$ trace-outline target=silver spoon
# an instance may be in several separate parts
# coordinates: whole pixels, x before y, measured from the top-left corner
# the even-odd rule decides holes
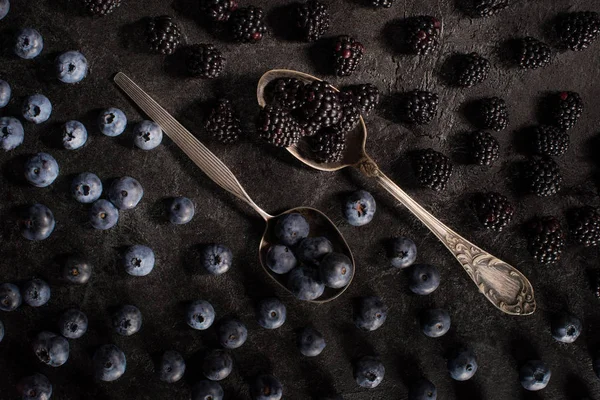
[[[132,101],[152,119],[210,179],[251,206],[266,221],[266,227],[259,246],[259,258],[264,271],[278,284],[289,292],[284,275],[276,274],[265,265],[266,254],[270,246],[274,241],[274,225],[278,217],[290,213],[299,213],[306,219],[310,226],[311,236],[325,236],[331,241],[334,251],[344,254],[349,257],[352,262],[352,276],[347,286],[339,289],[326,288],[322,296],[310,302],[317,303],[324,303],[339,297],[349,286],[354,276],[355,266],[354,258],[346,241],[333,222],[323,213],[316,209],[308,207],[297,207],[274,216],[269,214],[256,205],[227,166],[220,160],[193,135],[146,93],[123,73],[119,72],[114,78],[115,83],[130,97]]]
[[[363,118],[360,123],[348,136],[345,152],[341,161],[337,163],[319,163],[310,157],[310,150],[305,142],[301,141],[298,145],[286,148],[289,152],[306,165],[321,171],[334,171],[349,167],[355,167],[365,175],[374,179],[434,233],[456,258],[484,296],[496,307],[507,314],[516,315],[528,315],[534,313],[536,306],[533,288],[529,281],[520,271],[471,243],[443,224],[408,195],[380,170],[378,166],[366,153],[367,130]],[[268,71],[260,78],[257,89],[258,104],[262,107],[266,106],[265,91],[270,82],[280,78],[296,78],[307,83],[321,80],[308,74],[291,70],[278,69]]]

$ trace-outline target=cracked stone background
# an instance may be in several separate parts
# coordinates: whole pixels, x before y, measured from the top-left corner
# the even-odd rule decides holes
[[[585,52],[556,54],[551,66],[541,70],[521,72],[504,65],[499,50],[506,39],[530,35],[549,41],[545,27],[558,12],[599,8],[597,2],[581,0],[523,1],[492,19],[471,20],[459,14],[451,0],[399,0],[391,9],[371,10],[354,1],[330,0],[332,25],[327,37],[351,33],[365,45],[366,53],[359,71],[347,79],[329,76],[319,52],[327,40],[313,45],[285,40],[285,12],[291,1],[256,0],[252,3],[265,8],[272,34],[257,45],[238,45],[224,41],[196,22],[189,1],[125,1],[114,14],[97,20],[81,15],[71,0],[14,0],[8,17],[0,22],[0,37],[7,38],[17,27],[36,27],[46,40],[42,55],[33,61],[16,59],[5,49],[0,61],[0,77],[10,82],[15,97],[0,115],[17,115],[23,97],[39,92],[48,96],[55,107],[50,121],[41,125],[25,124],[25,143],[14,151],[0,154],[0,281],[21,282],[35,276],[49,280],[53,291],[49,304],[36,309],[25,306],[14,312],[0,314],[7,334],[0,346],[0,399],[16,399],[15,385],[22,376],[41,371],[54,383],[54,399],[189,399],[190,385],[201,378],[200,367],[203,351],[217,346],[214,329],[201,332],[188,328],[183,320],[185,302],[199,298],[211,301],[219,317],[236,314],[249,328],[248,343],[233,352],[234,372],[222,383],[228,399],[249,399],[247,380],[259,373],[272,372],[283,382],[285,399],[305,399],[336,392],[351,400],[406,398],[408,384],[423,374],[437,385],[440,399],[561,399],[600,398],[600,383],[592,371],[590,356],[599,343],[600,308],[587,283],[588,270],[598,267],[598,249],[569,247],[558,265],[534,265],[519,227],[534,215],[558,215],[564,222],[564,210],[585,204],[598,206],[598,154],[599,42]],[[372,182],[351,170],[334,173],[318,172],[304,167],[283,150],[268,148],[252,141],[226,146],[210,142],[201,128],[203,103],[222,95],[234,100],[250,137],[256,112],[255,87],[260,75],[271,68],[291,68],[325,77],[336,85],[371,82],[382,88],[385,104],[367,122],[369,133],[368,151],[390,176],[440,219],[481,246],[516,266],[530,279],[537,293],[537,313],[522,318],[503,315],[482,297],[458,263],[420,223]],[[324,210],[339,226],[354,252],[358,267],[353,284],[342,298],[322,306],[295,301],[266,277],[258,263],[257,249],[264,224],[250,208],[213,184],[167,137],[159,148],[146,153],[132,146],[131,127],[144,117],[111,82],[114,72],[126,72],[198,136],[231,168],[259,206],[272,213],[304,204]],[[537,122],[539,100],[546,91],[569,90],[580,92],[587,106],[583,116],[571,133],[572,147],[558,162],[565,177],[560,195],[542,200],[516,192],[513,178],[514,166],[524,159],[518,130]],[[224,52],[228,64],[222,77],[211,82],[179,77],[170,59],[147,53],[140,41],[142,18],[165,14],[175,16],[189,43],[214,43]],[[137,178],[146,190],[138,208],[121,213],[118,225],[107,232],[95,231],[85,224],[88,207],[77,203],[67,194],[72,176],[84,171],[94,172],[106,183],[125,174]],[[507,130],[495,134],[502,146],[502,159],[489,169],[464,164],[462,134],[473,129],[460,111],[466,101],[493,95],[507,99],[512,123]],[[71,356],[64,366],[54,369],[37,362],[29,343],[40,330],[55,330],[59,313],[71,306],[80,307],[90,317],[90,329],[82,339],[71,341]],[[394,55],[384,34],[391,20],[422,14],[438,16],[444,25],[440,49],[425,58]],[[414,238],[419,248],[418,261],[438,265],[443,278],[439,289],[426,298],[410,294],[403,272],[391,268],[385,257],[384,241],[399,234]],[[513,223],[501,235],[481,230],[465,203],[473,192],[493,189],[506,194],[519,206]],[[462,90],[445,87],[438,74],[447,55],[475,50],[490,58],[494,66],[487,82],[475,88]],[[405,157],[411,150],[430,147],[446,153],[456,164],[448,189],[440,193],[417,187]],[[431,125],[410,129],[394,121],[394,94],[416,88],[431,90],[440,95],[440,113]],[[52,208],[57,221],[56,230],[45,242],[28,242],[20,236],[14,218],[14,207],[38,201]],[[391,309],[386,323],[376,332],[359,332],[351,323],[351,301],[360,295],[380,295]],[[114,383],[93,381],[91,357],[96,347],[114,342],[126,353],[128,366],[125,375]],[[79,85],[65,85],[53,80],[47,69],[60,51],[80,49],[91,63],[91,74]],[[19,171],[25,157],[43,150],[56,157],[62,173],[52,186],[41,189],[24,184]],[[373,223],[357,229],[342,219],[341,204],[345,195],[357,189],[371,190],[379,204]],[[203,274],[197,259],[200,244],[222,241],[234,251],[233,270],[218,278]],[[124,245],[147,244],[155,250],[158,265],[148,277],[128,277],[117,261]],[[83,287],[66,286],[58,280],[60,256],[74,251],[89,256],[94,266],[92,281]],[[480,365],[473,380],[453,383],[446,370],[445,354],[459,343],[473,347]],[[352,377],[351,360],[372,352],[381,356],[386,368],[385,380],[375,390],[359,389]],[[168,386],[153,375],[153,356],[169,348],[182,352],[189,365],[183,381]],[[270,294],[280,296],[288,307],[288,320],[282,328],[272,331],[260,328],[254,318],[255,301]],[[550,337],[549,322],[553,312],[568,310],[583,318],[584,333],[573,345],[560,344]],[[518,381],[518,367],[529,359],[542,359],[554,372],[548,388],[537,394],[524,392]],[[446,307],[453,317],[451,332],[439,339],[426,338],[419,330],[417,312],[428,307]],[[140,333],[119,338],[110,328],[110,310],[121,304],[135,304],[145,316]],[[162,200],[179,195],[190,197],[196,205],[196,217],[186,226],[172,226],[161,217]],[[82,120],[91,134],[85,148],[71,153],[56,146],[57,128],[68,119]],[[93,121],[100,109],[111,106],[122,108],[131,122],[126,132],[118,138],[102,137]],[[318,358],[305,358],[295,349],[295,329],[311,323],[326,336],[327,348]]]

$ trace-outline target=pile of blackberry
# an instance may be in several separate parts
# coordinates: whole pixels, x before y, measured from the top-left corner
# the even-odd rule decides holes
[[[525,226],[527,242],[527,249],[537,262],[544,264],[554,263],[559,261],[565,246],[565,235],[559,220],[553,216],[537,217],[529,222]]]
[[[223,71],[225,64],[225,59],[220,51],[213,44],[197,44],[186,47],[184,53],[184,60],[187,72],[192,76],[209,79],[217,78]]]
[[[470,118],[479,129],[488,129],[496,131],[500,131],[506,128],[508,125],[509,120],[507,107],[505,101],[497,97],[491,97],[482,99],[475,103],[472,114]]]
[[[500,147],[497,139],[489,133],[484,131],[478,131],[471,134],[469,143],[469,147],[471,160],[474,164],[489,166],[499,158],[499,151]]]
[[[163,16],[150,18],[146,29],[147,41],[152,52],[170,55],[174,53],[181,41],[181,33],[176,22],[169,16]]]
[[[592,246],[597,246],[600,242],[600,214],[597,209],[589,206],[572,209],[568,214],[568,224],[571,238],[575,243],[583,245],[587,247]]]
[[[238,8],[238,4],[236,0],[200,0],[200,12],[210,20],[214,22],[224,22],[228,21],[230,17],[232,12]]]
[[[334,45],[333,57],[334,65],[334,73],[338,76],[350,76],[357,68],[364,54],[364,47],[362,44],[352,37],[347,35],[337,36]]]
[[[553,94],[549,96],[548,101],[549,110],[548,115],[548,122],[563,131],[567,131],[573,127],[580,117],[584,109],[584,104],[579,94],[575,92],[564,91]]]
[[[399,115],[401,120],[407,123],[413,124],[424,125],[430,123],[433,119],[436,116],[439,102],[439,98],[437,94],[426,91],[415,90],[402,94],[399,103]]]
[[[414,152],[411,156],[412,167],[415,175],[419,183],[424,186],[432,189],[436,191],[440,191],[445,189],[448,181],[452,174],[453,166],[448,157],[443,154],[432,149],[425,149]]]
[[[524,37],[526,38],[515,40],[513,43],[514,61],[521,69],[538,69],[546,66],[551,62],[552,52],[550,46],[532,37]]]
[[[558,164],[549,157],[533,157],[526,161],[523,166],[522,173],[523,180],[527,191],[540,197],[548,197],[556,194],[561,188],[563,179]]]
[[[582,11],[563,14],[558,17],[555,24],[555,30],[562,46],[570,50],[579,51],[586,49],[597,39],[600,33],[600,16],[597,12]]]
[[[545,125],[541,125],[532,128],[531,133],[532,140],[531,143],[533,153],[544,156],[559,156],[565,154],[569,147],[570,139],[568,134],[553,126]]]
[[[215,106],[210,109],[204,121],[204,128],[209,135],[220,142],[226,144],[238,141],[241,135],[240,120],[236,117],[235,112],[230,101],[225,99],[220,99]]]
[[[303,105],[299,110],[300,118],[306,130],[306,134],[310,136],[317,133],[318,130],[336,125],[340,120],[342,116],[342,109],[340,100],[338,95],[330,85],[324,81],[315,81],[305,86],[303,90]]]
[[[301,39],[308,42],[316,41],[326,33],[330,26],[330,17],[328,5],[316,0],[310,0],[306,2],[298,4],[294,10],[293,16],[295,23],[295,27]]]
[[[87,12],[95,16],[104,16],[114,12],[114,10],[120,6],[122,0],[83,0],[84,6]]]
[[[502,10],[506,8],[510,5],[510,0],[460,0],[459,4],[462,10],[468,15],[472,17],[489,17],[495,15]]]
[[[456,55],[451,59],[452,65],[451,64],[448,78],[453,85],[460,87],[471,87],[479,84],[486,80],[491,69],[491,64],[487,59],[476,53],[472,53],[468,54],[464,54]]]
[[[267,32],[267,27],[264,21],[264,11],[261,7],[247,6],[249,7],[240,8],[234,11],[229,19],[229,31],[234,41],[241,43],[256,43],[262,40]]]
[[[431,16],[416,16],[404,19],[399,25],[399,36],[398,40],[399,50],[403,53],[407,54],[424,55],[428,54],[434,50],[439,46],[439,42],[442,24],[440,20]]]
[[[508,199],[502,194],[495,192],[489,192],[487,193],[478,193],[474,195],[471,201],[471,206],[479,222],[486,228],[500,232],[509,224],[513,217],[515,212],[514,207]]]

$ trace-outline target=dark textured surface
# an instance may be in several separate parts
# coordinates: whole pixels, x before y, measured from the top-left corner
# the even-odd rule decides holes
[[[202,139],[201,103],[223,94],[231,98],[240,111],[249,135],[256,110],[255,85],[262,72],[275,67],[291,68],[323,76],[327,73],[318,55],[326,39],[311,45],[282,40],[284,6],[281,1],[256,1],[265,7],[272,34],[256,45],[236,45],[218,40],[196,22],[185,5],[196,1],[126,1],[113,15],[100,19],[84,18],[68,0],[14,0],[8,17],[0,22],[1,37],[21,26],[36,27],[47,44],[41,56],[31,62],[4,55],[0,58],[0,78],[10,81],[15,97],[1,115],[15,114],[23,97],[40,91],[49,97],[55,106],[50,122],[37,126],[27,123],[25,143],[13,152],[0,154],[0,281],[21,282],[34,276],[48,279],[54,291],[49,304],[36,310],[28,307],[0,315],[7,333],[0,347],[0,399],[13,399],[18,378],[38,371],[47,375],[54,385],[55,399],[189,399],[190,384],[199,379],[202,353],[217,345],[214,329],[194,332],[184,324],[184,303],[197,297],[211,301],[219,318],[236,314],[250,328],[247,344],[233,351],[234,371],[223,383],[227,399],[247,399],[247,380],[258,373],[273,372],[283,382],[285,399],[302,399],[335,390],[348,399],[405,399],[408,383],[424,374],[437,385],[440,399],[572,399],[600,397],[600,383],[592,372],[590,354],[597,349],[600,315],[598,302],[587,287],[586,271],[599,265],[597,248],[568,247],[559,265],[534,266],[518,227],[535,214],[555,214],[564,221],[564,210],[585,204],[598,206],[597,151],[600,42],[583,52],[558,54],[549,68],[523,72],[507,67],[498,53],[506,39],[531,35],[545,40],[544,26],[559,12],[592,8],[595,2],[581,0],[525,1],[491,19],[471,20],[457,13],[451,0],[404,0],[389,9],[371,10],[351,1],[331,1],[332,25],[327,37],[349,33],[365,44],[366,52],[358,72],[349,78],[331,79],[334,84],[373,82],[383,90],[387,103],[367,121],[370,134],[368,149],[386,172],[450,226],[526,273],[537,291],[538,311],[531,317],[519,318],[502,315],[481,296],[454,259],[424,227],[381,190],[352,171],[328,173],[306,169],[283,150],[270,149],[248,142],[232,146],[209,145],[232,169],[257,203],[272,212],[300,205],[316,206],[337,222],[355,253],[358,273],[344,297],[325,306],[300,303],[276,288],[258,265],[257,251],[263,224],[249,208],[212,184],[167,138],[158,149],[145,153],[132,146],[131,127],[117,139],[101,136],[93,121],[100,108],[118,105],[134,123],[143,118],[109,80],[116,71],[126,72]],[[519,130],[536,122],[538,101],[546,91],[577,90],[587,104],[583,117],[572,131],[572,149],[558,161],[565,177],[562,194],[545,200],[515,192],[512,176],[515,164],[525,159]],[[222,77],[214,82],[180,78],[168,58],[149,54],[140,46],[140,22],[145,16],[173,14],[190,43],[212,42],[222,49],[228,63]],[[127,174],[139,180],[147,192],[137,209],[123,212],[116,228],[101,233],[86,225],[87,206],[78,204],[67,195],[71,178],[84,170],[96,173],[105,182]],[[495,135],[501,143],[502,159],[490,169],[464,164],[462,133],[473,129],[460,112],[464,103],[487,95],[506,98],[511,118],[510,128]],[[71,357],[64,366],[54,369],[41,365],[31,351],[30,341],[41,329],[55,330],[60,312],[71,306],[80,306],[90,318],[90,330],[82,339],[71,341]],[[384,34],[391,19],[430,13],[444,21],[440,50],[421,58],[394,55]],[[419,247],[418,261],[438,265],[443,281],[434,294],[422,298],[409,292],[404,274],[388,266],[383,245],[386,239],[401,234],[414,238]],[[446,192],[417,189],[405,156],[412,149],[431,147],[450,155],[457,165]],[[487,83],[463,91],[444,86],[437,73],[448,54],[477,51],[490,58],[494,66]],[[518,204],[514,222],[501,234],[482,231],[465,205],[470,192],[499,190]],[[392,94],[417,88],[439,93],[441,112],[430,126],[409,129],[394,122]],[[14,222],[14,207],[37,201],[51,207],[57,220],[56,232],[42,243],[28,242],[21,237]],[[81,49],[91,63],[91,75],[79,85],[65,85],[48,78],[47,67],[59,51]],[[351,299],[368,294],[379,294],[391,309],[386,323],[376,332],[359,332],[351,324]],[[24,183],[18,171],[25,155],[41,151],[50,152],[59,162],[62,174],[50,188],[33,188]],[[127,354],[128,371],[114,383],[93,382],[91,355],[100,344],[115,343]],[[360,228],[351,227],[341,219],[342,196],[360,187],[373,192],[379,204],[373,223]],[[83,287],[61,285],[56,256],[77,251],[90,257],[95,268],[91,282]],[[148,277],[129,277],[117,263],[122,245],[147,244],[155,250],[158,265]],[[479,371],[470,382],[454,383],[447,374],[444,355],[457,344],[471,345],[479,359]],[[219,278],[202,274],[198,257],[198,245],[210,242],[224,242],[234,251],[233,269]],[[381,354],[387,376],[376,390],[360,389],[352,379],[351,360],[369,353]],[[167,349],[179,350],[189,363],[185,380],[174,385],[162,384],[153,373],[153,356]],[[541,358],[554,371],[548,388],[537,396],[523,392],[518,381],[518,367],[529,358]],[[553,311],[569,310],[583,318],[584,334],[572,345],[559,344],[550,336],[549,321]],[[288,321],[275,332],[258,327],[253,308],[257,299],[275,294],[288,306]],[[441,339],[430,339],[420,332],[416,315],[423,307],[447,307],[453,319],[451,331]],[[139,307],[145,319],[140,333],[121,338],[110,329],[110,314],[115,306],[131,303]],[[82,119],[91,134],[84,149],[72,152],[55,147],[58,124],[69,119]],[[186,226],[170,226],[160,215],[163,199],[179,195],[190,197],[196,205],[196,217]],[[325,335],[328,346],[318,358],[303,358],[295,348],[294,330],[310,322]]]

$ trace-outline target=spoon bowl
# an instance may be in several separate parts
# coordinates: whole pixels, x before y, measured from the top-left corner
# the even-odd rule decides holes
[[[323,213],[316,209],[308,207],[297,207],[284,212],[267,220],[265,229],[259,247],[259,256],[261,264],[265,272],[278,284],[283,287],[289,292],[287,285],[287,274],[277,274],[267,267],[266,256],[271,245],[277,244],[277,239],[274,233],[274,229],[278,218],[287,214],[294,213],[299,213],[305,218],[310,227],[310,236],[322,236],[327,238],[332,244],[334,252],[340,253],[349,257],[355,270],[355,262],[351,251],[344,237],[332,221]],[[315,303],[324,303],[333,300],[341,295],[350,285],[354,276],[354,271],[349,283],[344,288],[336,289],[326,287],[322,296],[311,302]]]
[[[308,207],[300,207],[288,210],[277,216],[272,216],[259,207],[249,196],[229,168],[220,160],[192,134],[145,92],[123,73],[117,73],[114,80],[117,85],[170,137],[210,179],[251,206],[266,221],[266,227],[259,246],[259,258],[264,271],[279,285],[288,292],[292,293],[287,287],[287,275],[277,275],[266,266],[266,254],[270,246],[276,243],[274,232],[274,227],[278,217],[287,214],[296,212],[301,214],[307,221],[310,227],[310,236],[324,236],[331,242],[334,250],[347,256],[352,261],[353,271],[350,281],[345,287],[337,289],[327,288],[319,298],[310,301],[314,303],[323,303],[333,300],[341,295],[349,286],[354,276],[356,268],[352,253],[345,239],[332,221],[323,213],[316,209]]]

